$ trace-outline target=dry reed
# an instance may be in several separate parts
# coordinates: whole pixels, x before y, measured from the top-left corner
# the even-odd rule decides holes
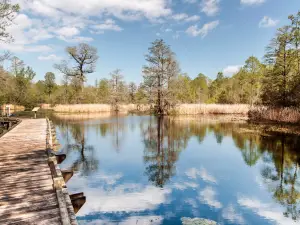
[[[241,104],[231,104],[233,105],[225,104],[182,104],[175,107],[175,114],[182,115],[187,115],[210,114],[234,114],[247,115],[249,111],[249,105]],[[114,111],[111,105],[107,104],[84,104],[62,105],[57,105],[52,107],[46,103],[41,106],[44,109],[51,109],[56,112],[71,113],[90,113],[107,112]],[[118,106],[119,112],[130,112],[134,111],[145,112],[150,110],[150,105],[123,104]]]
[[[247,115],[249,111],[249,105],[243,104],[182,104],[177,106],[175,110],[176,114],[181,115],[189,115],[208,114],[234,114]]]
[[[250,109],[249,114],[249,118],[253,121],[272,121],[276,122],[293,123],[300,123],[300,113],[299,109],[291,107],[280,107],[274,108],[263,106],[258,106]]]
[[[108,112],[115,111],[115,108],[113,107],[109,104],[80,104],[62,105],[58,105],[52,106],[48,104],[42,104],[41,107],[43,109],[52,110],[56,112],[67,113],[91,113]],[[122,104],[118,106],[118,108],[119,112],[126,113],[133,111],[137,111],[144,112],[150,109],[150,106],[148,105],[125,104]]]
[[[24,108],[26,107],[17,105],[9,104],[3,104],[5,105],[0,105],[0,110],[3,110],[3,112],[6,108],[6,106],[9,106],[12,111],[23,111],[26,109]]]

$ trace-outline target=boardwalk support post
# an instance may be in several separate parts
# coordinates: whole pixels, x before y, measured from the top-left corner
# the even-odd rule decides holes
[[[83,193],[79,193],[71,195],[70,194],[71,201],[74,209],[75,215],[78,212],[85,203],[86,202],[86,198]]]
[[[46,140],[47,148],[46,152],[48,156],[48,163],[51,171],[53,182],[53,187],[56,192],[61,217],[61,221],[62,225],[76,225],[78,224],[76,220],[75,211],[66,187],[66,180],[71,178],[70,173],[65,173],[66,177],[63,174],[58,165],[58,162],[62,162],[66,158],[66,154],[56,155],[53,151],[53,145],[52,126],[48,118],[47,123],[48,131]],[[77,207],[76,210],[77,213]]]
[[[64,179],[65,183],[66,183],[72,178],[73,174],[73,170],[62,170],[61,173],[62,171],[62,175]]]

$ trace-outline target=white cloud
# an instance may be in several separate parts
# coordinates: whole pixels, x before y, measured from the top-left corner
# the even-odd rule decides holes
[[[275,20],[267,16],[266,17],[265,15],[259,23],[259,27],[264,28],[272,27],[276,26],[279,22],[279,20]]]
[[[241,69],[242,65],[229,65],[231,66],[226,66],[228,67],[224,68],[222,72],[225,74],[223,75],[232,75],[236,73]]]
[[[12,43],[14,44],[8,43],[0,43],[0,48],[3,50],[7,50],[13,52],[40,52],[45,53],[53,51],[54,50],[50,47],[46,45],[28,45],[18,44]]]
[[[197,0],[183,0],[183,2],[192,4],[197,2]]]
[[[175,14],[172,16],[172,20],[173,19],[180,22],[194,22],[200,20],[200,16],[196,15],[190,16],[184,13],[179,13],[181,14]]]
[[[192,16],[191,16],[185,19],[186,22],[194,22],[200,20],[200,16],[196,15]]]
[[[195,37],[196,36],[201,36],[203,38],[211,31],[216,28],[219,24],[219,22],[218,20],[208,23],[204,24],[202,28],[198,28],[198,25],[194,25],[189,27],[186,31],[186,33],[190,35]]]
[[[107,30],[118,31],[122,31],[123,29],[119,26],[117,25],[115,21],[111,19],[108,19],[106,20],[102,23],[95,25],[93,25],[90,27],[100,33],[102,33]]]
[[[30,50],[27,46],[31,44],[37,44],[38,41],[54,38],[72,43],[81,42],[88,42],[94,39],[81,34],[84,29],[90,29],[91,33],[102,33],[106,30],[121,31],[121,27],[117,25],[114,21],[108,18],[113,16],[122,20],[137,20],[145,18],[151,21],[160,21],[164,18],[168,18],[172,13],[169,0],[132,0],[128,1],[120,0],[103,0],[99,1],[91,0],[80,1],[74,0],[12,0],[20,4],[22,12],[15,20],[13,25],[8,30],[15,38],[14,46],[7,45],[4,49],[16,49],[16,51],[21,51],[26,48]],[[105,21],[100,24],[99,21]],[[27,15],[31,15],[30,19]],[[195,17],[190,18],[195,20]]]
[[[62,58],[54,54],[50,54],[50,55],[43,56],[39,56],[38,59],[42,61],[49,61],[47,60],[52,61],[58,61],[62,59]]]
[[[235,208],[234,208],[232,204],[230,204],[225,208],[223,209],[222,213],[222,217],[225,219],[230,221],[231,223],[240,224],[240,225],[245,224],[245,220],[241,214],[237,213]]]
[[[261,202],[260,200],[253,198],[251,198],[239,196],[238,198],[238,202],[240,206],[244,207],[251,210],[258,215],[269,220],[271,220],[275,222],[275,224],[282,225],[293,225],[300,224],[290,218],[284,216],[284,209],[278,206],[274,205],[274,203],[269,203],[271,204]]]
[[[137,19],[145,17],[149,19],[161,17],[170,15],[172,11],[169,7],[169,1],[165,0],[132,0],[128,1],[120,0],[103,0],[99,1],[91,0],[80,1],[74,0],[34,0],[30,1],[24,0],[20,0],[21,6],[22,9],[29,10],[36,14],[37,14],[49,17],[62,17],[66,15],[82,16],[87,17],[92,16],[96,16],[111,15],[121,19],[130,19],[135,18]]]
[[[80,32],[78,28],[74,27],[63,27],[59,29],[54,32],[57,33],[59,35],[66,37],[72,37],[78,35]]]
[[[188,16],[187,14],[183,13],[179,14],[176,14],[172,16],[173,19],[179,21],[186,19]]]
[[[94,40],[93,38],[89,37],[79,36],[68,38],[67,38],[63,36],[59,36],[58,38],[66,42],[73,43],[88,42],[90,42]]]
[[[242,0],[239,2],[243,5],[258,5],[263,3],[267,0]]]
[[[8,28],[8,32],[14,37],[15,41],[12,43],[1,43],[1,47],[5,50],[9,50],[13,52],[47,52],[52,51],[52,47],[47,46],[38,44],[41,40],[42,41],[50,39],[55,38],[68,42],[86,42],[94,40],[90,37],[85,37],[79,36],[81,31],[79,27],[80,25],[77,20],[69,20],[69,21],[74,21],[78,27],[70,25],[71,26],[65,26],[62,24],[57,22],[52,24],[50,20],[44,20],[40,19],[30,18],[25,14],[19,14],[16,18],[13,24]]]
[[[220,0],[202,0],[201,5],[201,11],[205,13],[208,16],[213,16],[217,14],[220,10],[219,5]]]
[[[222,203],[217,200],[216,197],[217,193],[216,192],[211,186],[207,187],[203,190],[199,192],[199,196],[198,197],[199,201],[212,207],[217,208],[217,209],[222,208]]]

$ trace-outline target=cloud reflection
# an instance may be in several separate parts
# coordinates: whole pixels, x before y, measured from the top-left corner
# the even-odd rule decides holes
[[[238,197],[238,201],[239,205],[247,208],[251,210],[258,215],[265,218],[265,219],[274,221],[276,224],[281,225],[295,225],[300,223],[296,222],[290,218],[284,216],[282,208],[273,204],[264,203],[257,199],[250,198],[246,197]]]
[[[242,215],[236,212],[236,210],[232,204],[230,204],[225,208],[223,209],[222,214],[223,218],[231,222],[231,223],[242,224],[240,225],[245,224],[245,220]]]
[[[218,208],[222,208],[222,203],[217,200],[216,197],[217,193],[216,192],[212,187],[209,186],[207,187],[201,191],[199,193],[198,199],[203,203],[215,208],[220,209]]]
[[[89,180],[79,176],[74,179],[75,183],[72,183],[72,189],[77,190],[82,190],[87,197],[87,201],[80,211],[78,212],[78,216],[83,216],[98,213],[132,212],[139,212],[147,210],[153,210],[159,205],[167,201],[167,195],[171,193],[171,189],[167,188],[162,189],[151,185],[144,185],[140,184],[130,183],[117,184],[117,180],[120,178],[121,174],[118,173],[114,175],[109,176],[102,173],[101,177],[104,178],[100,181],[104,183],[98,186],[95,182],[99,181],[99,177]]]
[[[213,175],[209,174],[209,172],[204,168],[202,168],[199,170],[195,168],[191,168],[186,171],[186,175],[191,179],[197,179],[197,177],[200,177],[203,181],[211,183],[217,184],[217,180],[216,179]]]
[[[182,183],[174,183],[174,187],[179,190],[184,190],[189,188],[193,188],[194,189],[198,187],[198,184],[193,182],[184,182]]]
[[[84,221],[80,220],[80,224],[85,225],[133,225],[131,224],[140,225],[158,225],[162,223],[163,218],[160,216],[132,216],[122,221],[114,222],[110,220],[102,220]]]

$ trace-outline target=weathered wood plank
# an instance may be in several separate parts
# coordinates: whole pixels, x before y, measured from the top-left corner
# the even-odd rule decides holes
[[[3,135],[0,139],[0,178],[1,182],[0,191],[0,224],[57,224],[61,224],[61,217],[56,194],[53,188],[53,182],[46,152],[47,121],[44,119],[39,119],[35,120],[24,120],[11,131]]]

